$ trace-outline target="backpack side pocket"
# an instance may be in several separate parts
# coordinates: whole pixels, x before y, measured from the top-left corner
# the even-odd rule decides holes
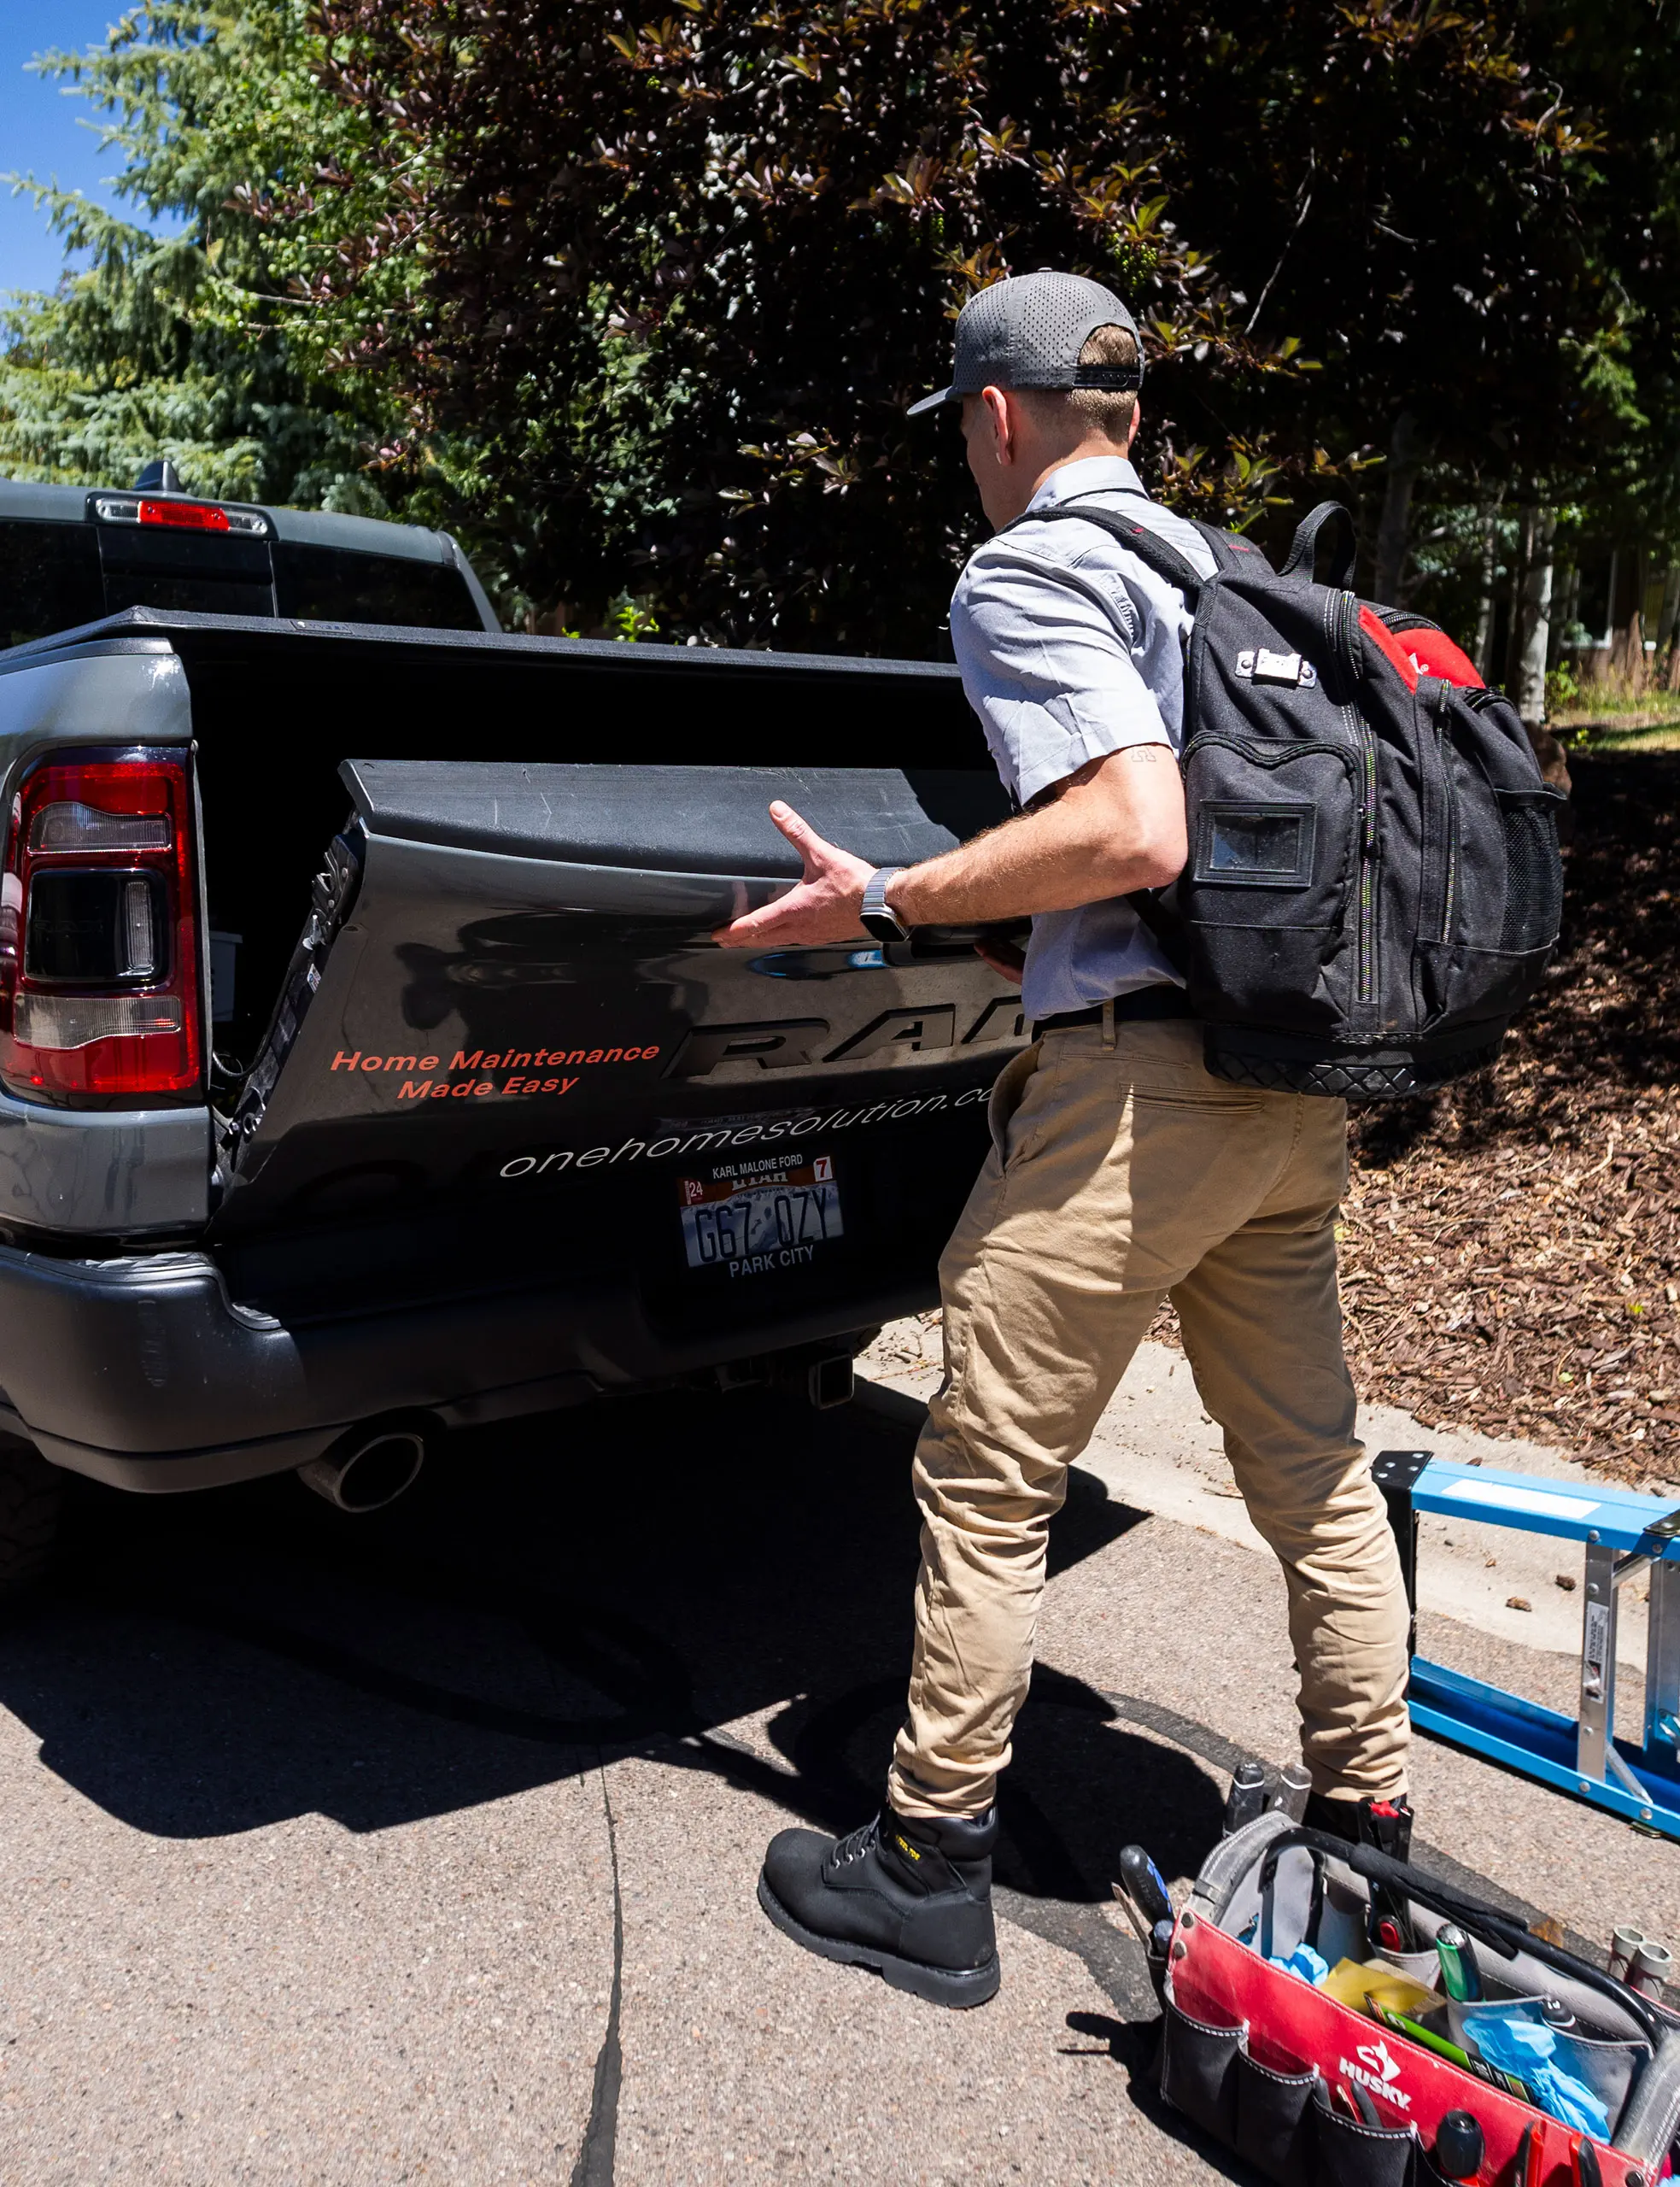
[[[1519,748],[1491,705],[1474,706],[1453,687],[1440,685],[1432,707],[1438,840],[1431,843],[1431,885],[1422,905],[1413,964],[1419,1028],[1425,1036],[1508,1018],[1535,991],[1558,939],[1562,912],[1563,874],[1556,822],[1562,796],[1541,782],[1525,742]]]

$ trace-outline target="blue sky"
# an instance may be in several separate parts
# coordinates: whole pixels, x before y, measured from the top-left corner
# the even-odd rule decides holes
[[[108,183],[120,160],[114,150],[100,157],[97,134],[80,118],[92,114],[87,102],[25,70],[32,56],[52,46],[76,50],[105,42],[108,28],[125,10],[108,0],[0,0],[0,173],[17,172],[75,188],[106,204],[113,202]],[[52,287],[62,265],[61,247],[30,199],[0,189],[0,290]]]

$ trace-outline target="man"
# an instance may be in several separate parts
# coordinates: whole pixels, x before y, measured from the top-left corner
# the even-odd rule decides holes
[[[1000,1981],[990,1899],[997,1780],[1028,1681],[1050,1518],[1163,1292],[1173,1297],[1202,1402],[1221,1424],[1238,1487],[1285,1571],[1313,1822],[1350,1838],[1369,1832],[1372,1803],[1404,1800],[1408,1613],[1396,1547],[1355,1432],[1355,1401],[1341,1348],[1333,1223],[1345,1180],[1345,1111],[1340,1101],[1259,1091],[1211,1077],[1178,977],[1125,898],[1174,879],[1187,855],[1181,777],[1183,597],[1096,525],[1020,517],[1088,501],[1156,530],[1205,575],[1214,562],[1199,532],[1150,502],[1128,460],[1142,368],[1135,325],[1120,301],[1094,281],[1045,271],[999,283],[971,298],[957,322],[953,385],[916,408],[960,401],[968,461],[995,536],[971,557],[954,594],[950,623],[958,666],[1018,815],[964,847],[910,869],[877,872],[776,805],[771,813],[805,862],[802,882],[716,936],[728,947],[838,943],[869,929],[1033,918],[1022,992],[1035,1042],[1002,1070],[991,1100],[992,1148],[940,1266],[946,1371],[915,1455],[914,1486],[924,1519],[910,1693],[881,1815],[839,1844],[806,1830],[781,1832],[768,1850],[758,1896],[776,1926],[823,1956],[878,1967],[893,1985],[951,2006],[983,2002]]]

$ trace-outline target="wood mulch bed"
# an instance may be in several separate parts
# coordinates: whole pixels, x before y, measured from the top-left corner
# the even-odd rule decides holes
[[[1362,1398],[1402,1406],[1425,1424],[1560,1445],[1630,1483],[1680,1492],[1680,754],[1572,760],[1576,827],[1569,857],[1564,939],[1542,1000],[1528,1011],[1493,1068],[1431,1099],[1355,1112],[1351,1184],[1341,1230],[1348,1352]],[[1154,1334],[1174,1334],[1166,1314]]]

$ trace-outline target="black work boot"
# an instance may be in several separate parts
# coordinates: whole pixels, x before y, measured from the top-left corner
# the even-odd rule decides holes
[[[768,1848],[758,1888],[759,1902],[776,1927],[825,1959],[875,1968],[893,1986],[934,2002],[961,2008],[981,2004],[995,1994],[1001,1980],[991,1900],[991,1856],[998,1835],[995,1807],[981,1818],[905,1819],[887,1806],[870,1823],[839,1841],[802,1828],[780,1832]]]

